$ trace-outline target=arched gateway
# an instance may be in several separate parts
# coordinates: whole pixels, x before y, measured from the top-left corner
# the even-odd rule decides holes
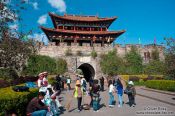
[[[95,74],[95,70],[92,65],[88,64],[89,63],[86,63],[82,64],[77,68],[80,69],[83,71],[84,77],[86,80],[87,81],[89,82],[89,80],[94,78]]]

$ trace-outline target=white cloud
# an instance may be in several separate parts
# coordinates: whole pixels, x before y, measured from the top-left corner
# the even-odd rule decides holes
[[[47,20],[47,14],[43,14],[45,15],[40,16],[37,22],[41,25],[44,24],[46,24]]]
[[[36,2],[32,2],[34,3],[31,3],[34,9],[37,10],[38,8],[38,3]]]
[[[66,12],[66,5],[64,0],[48,0],[48,3],[54,8],[55,8],[60,12]]]
[[[18,30],[19,26],[18,28],[18,24],[11,24],[13,25],[9,25],[9,28],[13,30],[16,29],[14,30]]]
[[[43,33],[38,34],[40,33],[35,33],[32,35],[28,35],[29,40],[30,39],[33,39],[37,41],[44,42],[46,45],[48,42],[48,40],[45,34]]]

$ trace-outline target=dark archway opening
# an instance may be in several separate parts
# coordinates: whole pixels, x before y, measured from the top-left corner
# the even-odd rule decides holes
[[[94,69],[90,64],[86,63],[82,64],[77,68],[80,69],[83,71],[84,77],[85,78],[88,83],[89,81],[89,80],[94,78],[95,74],[95,70]]]

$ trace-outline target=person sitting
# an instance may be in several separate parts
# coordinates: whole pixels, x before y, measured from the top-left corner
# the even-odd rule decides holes
[[[37,85],[39,88],[42,87],[43,83],[43,77],[44,79],[43,73],[41,73],[37,76],[39,77],[37,81]]]
[[[27,107],[27,116],[46,116],[47,111],[51,112],[50,111],[50,107],[46,106],[41,100],[43,100],[45,95],[45,93],[43,92],[39,92],[37,97],[33,98],[29,103]]]
[[[47,75],[48,77],[48,72],[43,72],[43,86],[46,87],[48,86],[48,82]]]

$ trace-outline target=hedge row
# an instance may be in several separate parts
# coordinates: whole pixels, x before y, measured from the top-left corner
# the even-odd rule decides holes
[[[0,116],[6,115],[6,113],[9,113],[11,111],[17,111],[15,112],[19,115],[17,116],[25,116],[26,114],[26,108],[28,103],[33,97],[37,96],[38,90],[37,88],[33,88],[28,92],[16,92],[12,90],[12,87],[8,87],[6,88],[1,88],[0,91]]]
[[[163,75],[120,75],[122,78],[123,79],[127,81],[132,81],[139,82],[141,80],[145,81],[150,80],[162,80],[163,79]]]
[[[162,90],[171,91],[175,92],[175,81],[169,80],[148,80],[150,81],[146,81],[145,85],[147,86],[145,87],[156,89]]]

